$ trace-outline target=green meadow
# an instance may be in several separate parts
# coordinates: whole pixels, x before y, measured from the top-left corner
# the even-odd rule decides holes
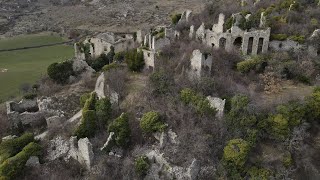
[[[58,46],[44,47],[33,49],[20,50],[7,52],[0,52],[0,103],[14,97],[21,95],[20,89],[21,85],[27,83],[32,84],[36,82],[41,76],[46,74],[46,70],[49,64],[56,62],[62,61],[71,58],[73,55],[73,47],[65,45],[56,45]],[[47,33],[43,34],[26,35],[5,39],[0,39],[0,49],[7,49],[25,47],[29,46],[42,45],[52,43],[62,42],[66,40],[56,35]]]

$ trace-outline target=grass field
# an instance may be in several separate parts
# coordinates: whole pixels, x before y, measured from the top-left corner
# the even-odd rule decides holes
[[[73,55],[73,47],[64,45],[58,45],[56,46],[33,49],[22,50],[7,52],[0,52],[0,103],[13,97],[20,95],[19,88],[22,84],[27,83],[31,84],[36,82],[42,75],[46,74],[46,70],[49,64],[56,62],[62,61],[71,58]],[[32,35],[18,36],[13,38],[5,39],[0,39],[0,49],[6,49],[30,46],[46,44],[51,43],[61,42],[66,40],[58,36],[50,34],[38,34]]]

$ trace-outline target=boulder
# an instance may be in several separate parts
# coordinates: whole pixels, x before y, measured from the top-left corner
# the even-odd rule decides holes
[[[188,176],[191,180],[196,180],[201,168],[200,165],[199,161],[195,159],[194,158],[191,164],[188,168],[187,172]]]
[[[53,117],[46,118],[47,127],[50,129],[50,128],[54,128],[58,127],[63,124],[66,120],[65,116],[51,116]]]
[[[78,141],[79,155],[82,156],[82,160],[78,161],[82,164],[84,164],[86,165],[88,169],[90,169],[93,162],[94,154],[92,149],[92,145],[89,140],[88,138],[83,138]]]
[[[2,142],[3,141],[14,139],[18,137],[15,135],[8,135],[10,136],[6,136],[2,138]]]
[[[33,167],[38,166],[40,165],[39,158],[36,156],[31,156],[28,160],[25,165],[29,167]]]
[[[84,60],[77,60],[77,59],[73,61],[73,71],[79,74],[85,71],[89,71],[89,72],[93,73],[96,71],[90,67]]]
[[[111,145],[111,141],[113,140],[114,132],[110,132],[109,136],[106,142],[103,146],[103,147],[100,148],[101,152],[102,151],[106,148],[108,149],[112,147],[110,147]]]

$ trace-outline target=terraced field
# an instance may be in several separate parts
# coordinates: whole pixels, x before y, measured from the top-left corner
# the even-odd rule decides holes
[[[57,46],[44,47],[38,48],[4,52],[0,52],[0,103],[13,97],[21,95],[20,89],[21,85],[27,83],[32,84],[36,82],[41,76],[45,74],[48,65],[54,62],[62,61],[69,58],[73,57],[73,50],[72,46],[62,45],[55,45]],[[47,33],[43,33],[39,34],[27,35],[19,36],[7,39],[0,39],[0,49],[8,49],[25,47],[30,46],[35,46],[54,43],[62,42],[66,40],[56,35]]]

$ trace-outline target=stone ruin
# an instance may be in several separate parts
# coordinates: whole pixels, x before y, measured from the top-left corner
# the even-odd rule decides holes
[[[201,51],[197,49],[193,51],[191,59],[191,66],[189,74],[190,79],[197,79],[197,80],[204,76],[210,76],[212,65],[212,55],[207,53],[207,54],[201,52]]]
[[[69,161],[71,157],[72,158],[76,160],[81,164],[85,166],[89,171],[91,168],[93,163],[94,155],[92,148],[92,144],[90,142],[88,138],[85,138],[77,140],[77,137],[71,137],[68,141],[61,137],[59,136],[49,142],[49,146],[47,150],[48,154],[46,158],[50,161],[54,161],[54,160],[62,158],[66,161]]]
[[[62,123],[65,119],[63,112],[54,110],[50,110],[47,105],[50,104],[51,100],[50,98],[42,98],[40,99],[28,100],[24,99],[17,103],[13,101],[6,102],[7,111],[7,115],[10,123],[11,123],[12,128],[27,128],[46,127],[50,128],[52,127],[56,127]]]
[[[137,40],[142,38],[140,37],[135,38],[133,34],[132,34],[106,32],[105,33],[101,33],[93,37],[85,39],[82,43],[83,45],[88,44],[90,45],[90,56],[94,58],[98,57],[102,54],[106,54],[110,51],[112,46],[114,49],[115,53],[125,51],[131,49],[136,48],[138,44],[136,41]],[[75,43],[74,45],[75,55],[76,58],[84,60],[85,59],[85,55],[82,51],[79,43]]]
[[[167,27],[158,27],[152,32],[151,30],[148,34],[147,32],[144,37],[142,43],[142,47],[139,49],[142,50],[145,62],[145,67],[148,69],[153,70],[155,67],[157,54],[159,53],[162,48],[170,44],[172,39],[177,35],[173,30]],[[161,33],[153,33],[157,31]]]
[[[218,23],[213,25],[212,29],[205,29],[204,22],[195,32],[194,26],[190,26],[190,35],[189,33],[190,38],[195,38],[205,44],[211,47],[216,48],[221,48],[227,50],[225,51],[230,51],[235,50],[239,51],[244,55],[255,55],[267,52],[269,43],[270,33],[270,28],[262,29],[258,29],[242,30],[239,26],[240,21],[244,18],[246,19],[249,17],[244,17],[239,13],[233,15],[234,20],[235,18],[235,22],[230,29],[224,31],[225,18],[225,14],[220,14],[219,17]],[[262,16],[261,21],[260,27],[264,27],[264,16]]]
[[[209,102],[211,107],[216,109],[217,111],[216,117],[220,119],[222,118],[224,114],[224,110],[226,101],[226,99],[222,99],[215,97],[208,96],[207,99]]]
[[[316,29],[313,33],[309,39],[309,41],[313,42],[313,45],[308,46],[308,52],[311,57],[315,57],[320,56],[320,29]],[[320,0],[319,3],[320,5]]]

